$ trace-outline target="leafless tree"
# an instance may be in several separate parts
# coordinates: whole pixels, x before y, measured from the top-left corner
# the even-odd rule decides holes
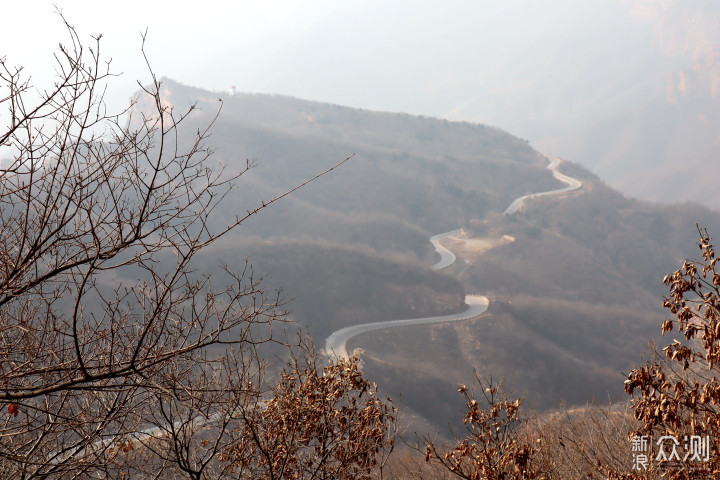
[[[202,438],[199,423],[228,431],[235,412],[261,401],[263,368],[255,347],[273,339],[270,324],[282,318],[279,297],[266,294],[250,269],[225,269],[219,278],[200,274],[193,262],[200,250],[294,188],[237,216],[230,222],[214,229],[209,222],[211,214],[249,164],[231,176],[209,163],[212,152],[207,146],[208,129],[197,131],[191,141],[182,128],[193,108],[181,113],[162,102],[160,83],[153,74],[149,86],[142,87],[140,104],[152,106],[141,110],[136,102],[119,115],[109,114],[104,104],[105,86],[114,75],[100,54],[100,36],[87,48],[66,21],[70,41],[56,55],[57,80],[52,88],[36,94],[26,73],[0,58],[0,103],[8,109],[8,123],[0,135],[0,401],[5,412],[0,419],[0,478],[121,477],[148,466],[147,474],[154,478],[167,464],[199,479],[216,454],[229,446],[224,435]],[[161,446],[163,438],[173,439],[175,452]]]

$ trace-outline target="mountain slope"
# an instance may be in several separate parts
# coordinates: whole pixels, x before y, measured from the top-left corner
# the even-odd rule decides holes
[[[488,294],[491,300],[487,315],[464,324],[401,329],[354,338],[349,346],[364,348],[366,372],[381,383],[382,389],[428,420],[442,426],[452,414],[455,382],[468,383],[473,370],[499,376],[538,408],[549,408],[561,401],[572,403],[621,396],[623,372],[647,354],[645,344],[658,330],[662,276],[677,266],[680,259],[693,255],[694,223],[699,220],[712,231],[720,231],[720,215],[693,205],[666,207],[627,199],[579,166],[566,161],[560,170],[583,181],[583,189],[562,196],[531,199],[517,215],[501,214],[520,195],[563,187],[546,168],[547,159],[521,140],[492,127],[398,114],[366,111],[270,95],[224,95],[190,88],[165,80],[165,95],[177,109],[198,101],[199,111],[189,118],[191,129],[209,122],[222,99],[222,113],[213,128],[214,159],[237,171],[248,157],[258,165],[239,180],[216,220],[218,225],[355,153],[351,162],[262,212],[215,246],[205,268],[212,270],[219,261],[237,265],[248,255],[258,272],[268,273],[267,286],[281,286],[291,300],[292,318],[308,328],[319,344],[334,329],[357,323],[460,312],[465,292]],[[480,254],[459,248],[455,265],[436,273],[429,268],[437,260],[429,236],[462,227],[470,240],[511,236],[516,240]]]

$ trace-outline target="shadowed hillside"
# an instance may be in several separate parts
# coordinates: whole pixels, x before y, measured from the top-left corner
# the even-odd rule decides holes
[[[540,409],[620,396],[622,373],[646,355],[647,340],[656,335],[663,276],[686,254],[697,220],[711,228],[720,225],[720,215],[693,204],[667,207],[626,199],[580,166],[566,161],[560,170],[583,181],[583,189],[558,196],[530,199],[516,215],[501,214],[517,196],[563,187],[546,168],[548,160],[523,141],[492,127],[398,114],[366,111],[272,95],[219,95],[165,81],[165,94],[178,109],[198,101],[198,112],[188,119],[192,126],[208,122],[222,102],[222,111],[212,130],[213,157],[231,171],[241,169],[247,158],[258,165],[240,178],[219,216],[229,220],[354,154],[350,162],[244,223],[242,230],[212,247],[216,257],[203,268],[212,269],[219,261],[231,264],[249,257],[256,271],[267,275],[268,284],[282,287],[296,321],[310,330],[318,345],[335,329],[353,324],[461,312],[465,293],[479,293],[490,296],[489,312],[478,319],[452,325],[402,328],[353,338],[349,346],[363,349],[366,372],[408,409],[441,426],[455,407],[454,385],[472,376],[472,370],[504,377],[512,389]],[[435,272],[429,268],[437,259],[429,236],[462,227],[464,237],[446,244],[459,258],[451,267]]]

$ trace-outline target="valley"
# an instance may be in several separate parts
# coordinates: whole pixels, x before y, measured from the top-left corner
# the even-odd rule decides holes
[[[403,326],[404,327],[436,324],[468,320],[478,317],[486,311],[489,303],[487,297],[476,295],[468,295],[464,298],[468,308],[461,313],[437,317],[431,317],[366,323],[344,328],[332,333],[326,340],[324,352],[332,358],[349,358],[346,343],[356,336],[374,331]],[[440,260],[432,266],[433,271],[449,267],[457,260],[453,252],[442,244],[443,239],[453,240],[456,245],[466,253],[471,252],[476,254],[483,253],[493,248],[515,240],[511,237],[506,235],[499,239],[483,238],[466,238],[461,229],[431,236],[430,241],[440,256]],[[513,215],[521,209],[525,202],[533,198],[549,195],[556,195],[581,188],[582,182],[559,172],[558,167],[562,164],[558,158],[551,159],[547,169],[552,171],[554,178],[566,183],[568,187],[525,195],[513,201],[509,208],[505,210],[504,215]]]
[[[486,312],[476,319],[414,327],[402,326],[359,334],[348,342],[347,351],[362,347],[364,372],[407,411],[440,430],[459,408],[456,386],[478,373],[504,379],[507,386],[535,409],[624,399],[621,374],[651,354],[647,343],[660,338],[658,324],[666,317],[660,306],[663,291],[662,278],[686,258],[694,255],[695,222],[719,232],[720,214],[696,204],[660,205],[627,198],[578,164],[566,161],[562,166],[563,179],[547,168],[548,160],[524,141],[496,128],[483,125],[363,110],[272,95],[238,94],[230,97],[165,81],[166,96],[178,108],[198,102],[188,128],[207,122],[222,97],[222,112],[213,128],[214,159],[230,173],[248,160],[257,165],[240,178],[214,221],[219,226],[236,211],[245,211],[355,153],[349,163],[247,221],[239,231],[213,245],[203,268],[210,273],[219,265],[249,260],[268,288],[280,288],[290,314],[286,329],[305,329],[322,349],[324,340],[340,329],[364,324],[462,314],[467,294],[480,294],[490,301]],[[533,195],[560,189],[555,195]]]

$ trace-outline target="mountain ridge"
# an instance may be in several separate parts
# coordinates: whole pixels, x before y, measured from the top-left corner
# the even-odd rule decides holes
[[[226,200],[225,216],[290,188],[355,152],[355,157],[346,165],[269,208],[214,247],[212,262],[248,256],[258,272],[266,274],[268,285],[280,285],[292,298],[292,318],[320,340],[339,327],[360,323],[459,312],[467,292],[487,292],[492,301],[485,317],[459,325],[430,326],[363,340],[365,370],[390,396],[401,397],[430,423],[440,425],[452,418],[455,390],[435,391],[441,386],[469,379],[474,369],[506,378],[507,384],[541,410],[555,407],[558,401],[574,404],[594,398],[621,398],[620,370],[636,365],[650,339],[657,337],[662,276],[677,266],[676,259],[691,256],[695,221],[720,232],[720,215],[696,205],[661,206],[624,197],[580,165],[565,161],[561,171],[584,182],[584,188],[568,198],[533,198],[514,216],[501,214],[515,197],[564,186],[546,168],[547,160],[524,141],[498,129],[399,114],[377,113],[281,97],[253,94],[253,108],[241,96],[223,97],[221,114],[212,129],[216,160],[232,170],[251,158],[259,165],[242,178]],[[446,271],[434,272],[429,267],[437,261],[429,236],[461,226],[471,238],[512,236],[517,240],[479,256],[458,255],[458,261]],[[214,117],[218,94],[199,90],[204,103],[190,118],[189,129]],[[167,81],[171,102],[177,109],[199,98],[171,91],[175,84]],[[335,120],[321,123],[306,117],[311,107]],[[427,372],[418,371],[431,357],[435,366]],[[582,356],[582,362],[568,362],[568,352]],[[463,355],[449,355],[447,349],[455,349]]]

